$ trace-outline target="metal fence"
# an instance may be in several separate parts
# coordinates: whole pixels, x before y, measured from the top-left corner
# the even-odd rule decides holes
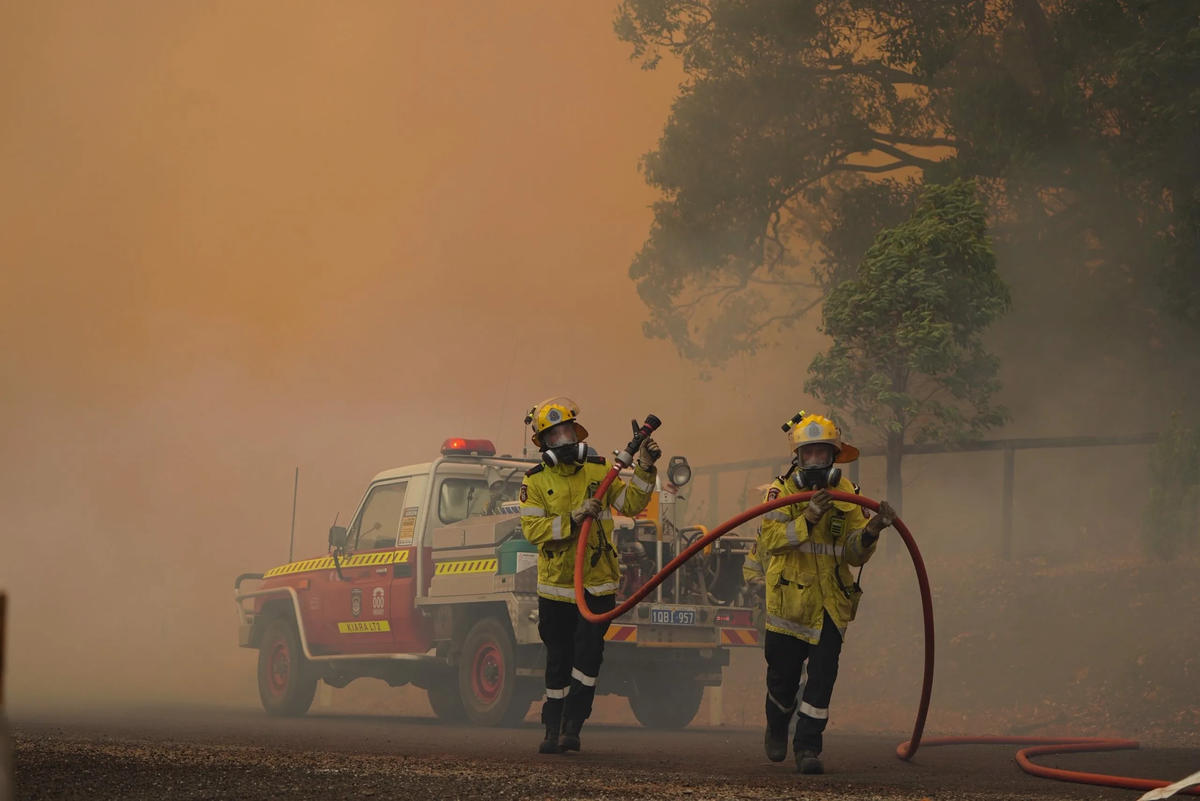
[[[1016,451],[1025,450],[1086,448],[1149,445],[1157,441],[1159,435],[1155,431],[1130,435],[1103,437],[1067,437],[984,440],[953,446],[938,444],[907,444],[904,448],[904,456],[996,451],[1003,453],[1002,522],[1000,553],[1005,560],[1012,558],[1013,507]],[[772,467],[781,475],[791,464],[777,457],[758,459],[694,467],[693,475],[709,477],[709,507],[714,523],[722,520],[719,507],[720,475]],[[868,446],[860,449],[860,458],[886,457],[886,448],[882,446]],[[858,461],[848,464],[847,474],[852,481],[858,482]]]

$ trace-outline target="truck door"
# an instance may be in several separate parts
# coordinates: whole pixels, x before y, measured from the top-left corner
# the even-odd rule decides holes
[[[323,614],[325,639],[340,653],[383,653],[395,651],[391,614],[395,564],[412,558],[409,549],[396,548],[409,483],[406,479],[372,486],[347,533],[347,550],[342,567],[343,581],[332,580],[326,590]],[[398,579],[410,585],[412,579]]]

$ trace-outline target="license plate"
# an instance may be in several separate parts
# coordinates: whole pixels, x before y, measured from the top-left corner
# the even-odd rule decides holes
[[[665,625],[696,625],[696,614],[695,610],[685,609],[652,608],[650,611],[650,621],[652,624]]]

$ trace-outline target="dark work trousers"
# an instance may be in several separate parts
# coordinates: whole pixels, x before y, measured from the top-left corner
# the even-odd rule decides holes
[[[764,649],[767,668],[766,719],[774,737],[786,740],[792,714],[799,712],[793,746],[796,752],[811,750],[819,754],[823,746],[823,732],[827,724],[829,705],[837,676],[842,640],[837,628],[826,611],[818,645],[812,645],[798,638],[771,631],[766,632]],[[796,698],[801,682],[805,659],[808,660],[806,681],[802,697]]]
[[[575,604],[539,597],[539,633],[547,651],[545,674],[546,698],[542,707],[542,721],[549,726],[562,721],[574,721],[580,725],[591,715],[596,683],[603,656],[604,638],[610,624],[591,624],[583,618]],[[615,595],[595,596],[585,593],[588,607],[594,613],[608,612],[616,607]]]

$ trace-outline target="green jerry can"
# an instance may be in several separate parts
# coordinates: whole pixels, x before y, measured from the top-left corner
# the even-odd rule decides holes
[[[526,540],[518,529],[515,536],[502,543],[497,550],[499,574],[513,574],[530,565],[536,565],[537,548]],[[520,556],[527,553],[531,556]]]

